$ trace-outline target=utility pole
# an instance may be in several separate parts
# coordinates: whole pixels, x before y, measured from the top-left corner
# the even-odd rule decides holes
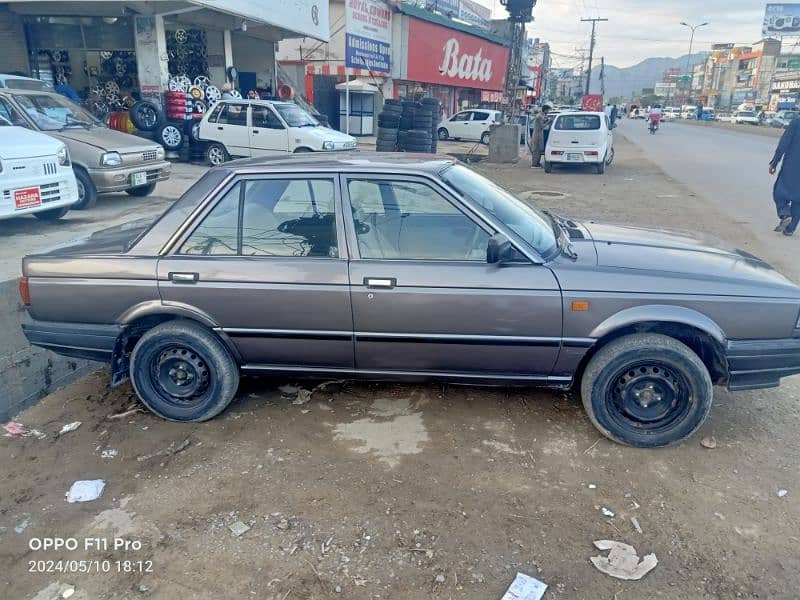
[[[592,22],[592,29],[588,61],[587,80],[586,78],[585,94],[588,95],[590,91],[590,86],[592,66],[593,52],[596,40],[596,26],[597,22],[604,22],[609,20],[606,18],[581,18],[582,22]]]

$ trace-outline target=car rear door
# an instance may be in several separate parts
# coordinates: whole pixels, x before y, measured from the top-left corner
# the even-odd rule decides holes
[[[251,107],[250,146],[252,156],[288,153],[288,131],[282,121],[268,105],[254,104]]]
[[[369,372],[539,380],[549,376],[559,351],[561,331],[561,298],[558,284],[550,269],[526,261],[501,267],[486,262],[487,242],[493,232],[491,226],[459,204],[458,200],[431,178],[419,176],[351,174],[342,179],[350,256],[350,277],[355,338],[356,369]]]
[[[164,303],[183,307],[215,325],[220,334],[228,338],[238,351],[246,368],[255,371],[333,371],[353,368],[352,320],[345,239],[340,213],[339,184],[335,174],[275,174],[243,178],[233,181],[195,221],[158,264],[159,290]]]

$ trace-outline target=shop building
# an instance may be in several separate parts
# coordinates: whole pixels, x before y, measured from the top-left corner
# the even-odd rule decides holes
[[[275,54],[276,43],[285,38],[308,36],[323,41],[329,38],[327,2],[314,0],[304,3],[289,2],[271,5],[268,11],[255,0],[193,0],[181,2],[154,2],[108,0],[101,2],[68,2],[62,1],[10,2],[0,7],[0,41],[5,49],[0,59],[0,72],[19,71],[54,83],[67,83],[84,99],[102,90],[103,98],[117,101],[132,95],[160,102],[163,93],[168,90],[171,76],[184,75],[192,81],[202,76],[219,88],[228,80],[245,95],[249,89],[276,90],[278,81]]]

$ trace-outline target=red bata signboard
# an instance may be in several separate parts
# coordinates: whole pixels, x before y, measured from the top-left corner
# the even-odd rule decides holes
[[[416,19],[410,17],[408,35],[409,44],[407,68],[407,80],[486,90],[502,91],[508,57],[508,49],[501,45],[493,43],[481,38]]]

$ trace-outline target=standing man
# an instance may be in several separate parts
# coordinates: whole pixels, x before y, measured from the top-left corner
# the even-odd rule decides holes
[[[800,119],[795,118],[790,124],[783,134],[773,157],[769,164],[769,173],[774,174],[781,163],[781,168],[773,188],[773,198],[780,221],[774,231],[781,232],[787,236],[793,235],[800,221]]]
[[[531,154],[531,167],[536,168],[540,167],[541,157],[545,150],[544,135],[544,129],[545,117],[542,110],[536,108],[534,114],[532,121],[532,127],[530,131],[529,146]]]

